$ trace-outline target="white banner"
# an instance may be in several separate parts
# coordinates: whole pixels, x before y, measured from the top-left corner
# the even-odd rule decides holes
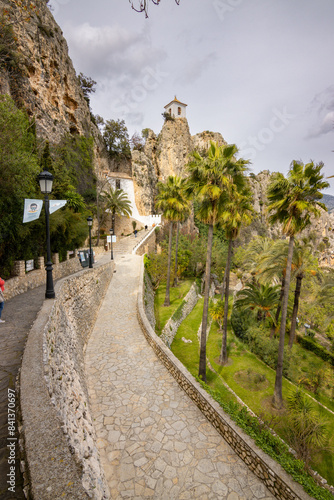
[[[65,206],[67,202],[67,200],[50,200],[49,203],[49,213],[51,214],[58,210],[59,209]]]
[[[43,203],[43,200],[37,199],[25,199],[24,210],[23,223],[29,222],[38,219],[40,215]]]

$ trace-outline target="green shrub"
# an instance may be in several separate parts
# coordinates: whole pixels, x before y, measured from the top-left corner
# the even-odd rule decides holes
[[[244,431],[255,440],[256,445],[274,459],[291,475],[293,479],[303,486],[304,490],[315,499],[320,500],[331,500],[333,497],[331,492],[319,486],[305,469],[305,465],[303,461],[296,458],[290,453],[287,444],[281,441],[279,437],[273,435],[266,426],[250,414],[247,409],[234,402],[226,402],[221,396],[218,391],[213,390],[199,379],[197,379],[204,388],[219,404]]]
[[[251,316],[247,311],[240,309],[233,308],[231,316],[231,325],[235,335],[242,340],[245,340],[245,338],[252,322]]]
[[[303,337],[298,335],[296,337],[298,343],[304,348],[312,352],[318,356],[325,361],[326,361],[330,362],[334,367],[334,355],[329,352],[315,341],[311,338],[307,337]]]
[[[278,355],[278,349],[279,341],[276,339],[272,339],[267,336],[260,327],[251,327],[244,336],[243,341],[247,344],[250,351],[252,352],[271,368],[275,370],[277,365]],[[283,372],[285,377],[289,378],[290,357],[291,357],[290,351],[288,347],[285,347],[284,351]]]

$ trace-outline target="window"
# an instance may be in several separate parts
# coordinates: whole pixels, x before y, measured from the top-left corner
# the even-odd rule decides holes
[[[121,184],[120,186],[121,182],[120,179],[116,179],[116,189],[121,189]]]
[[[178,114],[180,117],[181,113],[181,107],[178,107]]]

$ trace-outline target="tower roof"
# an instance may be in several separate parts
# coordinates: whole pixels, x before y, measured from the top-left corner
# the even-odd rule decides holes
[[[183,103],[178,100],[176,96],[175,96],[173,100],[165,106],[163,107],[166,108],[172,104],[175,103],[183,106],[187,106],[187,104]]]

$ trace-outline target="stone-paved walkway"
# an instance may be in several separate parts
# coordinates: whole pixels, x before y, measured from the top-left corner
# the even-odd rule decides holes
[[[101,458],[112,498],[140,500],[146,498],[166,500],[179,499],[199,500],[214,499],[240,500],[257,499],[268,500],[274,498],[225,442],[183,391],[152,351],[142,333],[136,315],[136,304],[140,264],[140,257],[127,255],[116,259],[116,270],[102,306],[93,332],[87,346],[85,362],[91,410],[94,418]]]
[[[15,476],[16,482],[15,493],[9,492],[7,483],[9,470],[8,458],[9,456],[9,451],[7,447],[9,434],[8,433],[8,389],[14,389],[16,377],[21,364],[22,357],[28,333],[43,303],[45,295],[45,285],[43,285],[6,301],[2,315],[6,323],[0,324],[0,496],[1,500],[13,499],[18,500],[25,498],[22,487],[23,481],[20,471],[18,459],[15,465]],[[16,432],[18,425],[16,417],[15,423]],[[18,451],[18,444],[15,450]],[[16,438],[18,437],[17,431]]]
[[[21,363],[24,349],[29,331],[41,308],[45,297],[45,284],[6,301],[2,315],[5,323],[0,324],[0,500],[7,500],[13,499],[20,500],[25,498],[23,491],[23,480],[20,470],[18,458],[15,464],[15,476],[16,482],[15,493],[9,492],[7,483],[9,470],[8,457],[9,459],[8,440],[8,389],[14,389],[16,379]],[[115,255],[127,251],[131,252],[133,246],[145,236],[144,231],[140,231],[138,239],[133,236],[119,240],[115,248]],[[98,256],[94,266],[107,262],[111,256],[107,252],[104,256]],[[15,429],[18,430],[18,421],[15,417]],[[18,433],[14,436],[18,439]],[[18,453],[18,444],[16,449]]]

